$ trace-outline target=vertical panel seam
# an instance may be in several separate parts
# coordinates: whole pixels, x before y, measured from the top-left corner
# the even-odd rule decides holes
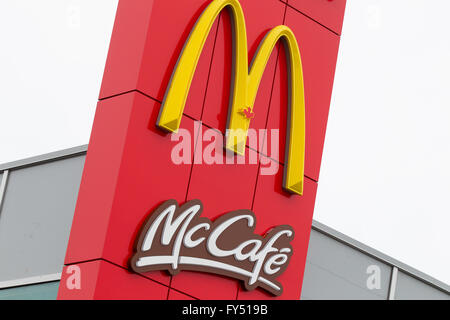
[[[392,269],[391,279],[390,283],[388,296],[388,300],[395,300],[395,293],[397,284],[398,274],[398,268],[395,266],[393,266]]]
[[[4,200],[6,191],[6,187],[8,179],[9,174],[9,170],[5,170],[3,173],[3,174],[0,186],[0,216],[1,218],[1,213]]]

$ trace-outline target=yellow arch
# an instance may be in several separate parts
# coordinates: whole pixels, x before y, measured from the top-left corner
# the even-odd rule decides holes
[[[305,140],[305,107],[301,56],[295,36],[287,26],[277,26],[266,34],[256,54],[249,73],[246,27],[244,14],[238,0],[213,0],[199,17],[186,42],[173,73],[165,95],[157,122],[158,127],[170,132],[176,132],[179,127],[186,101],[197,64],[205,42],[213,24],[223,9],[227,8],[231,14],[234,33],[234,50],[232,96],[228,119],[226,148],[244,156],[249,125],[251,120],[241,114],[242,110],[248,107],[252,110],[260,82],[268,60],[277,42],[282,40],[286,50],[289,72],[289,98],[287,126],[287,137],[285,159],[285,168],[283,186],[287,191],[301,195],[303,190]]]

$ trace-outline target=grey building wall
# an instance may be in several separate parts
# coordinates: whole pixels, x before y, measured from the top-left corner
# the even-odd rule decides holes
[[[0,266],[0,283],[5,281],[59,273],[63,264],[69,234],[82,171],[84,162],[84,155],[9,171],[6,190],[4,196],[0,219],[0,258],[2,262]]]
[[[430,286],[423,282],[400,271],[398,273],[396,289],[395,294],[395,299],[404,300],[449,300],[448,292],[446,293],[431,286]]]
[[[87,145],[11,163],[0,165],[0,299],[56,299],[57,292],[84,162],[84,156]],[[314,220],[312,228],[301,299],[374,299],[378,300],[395,299],[450,299],[450,287],[398,261],[360,243]]]
[[[392,267],[382,261],[375,259],[340,242],[316,230],[312,230],[311,233],[308,253],[302,292],[302,299],[357,299],[386,300],[388,297],[391,274]],[[375,281],[370,281],[375,277],[380,277]]]

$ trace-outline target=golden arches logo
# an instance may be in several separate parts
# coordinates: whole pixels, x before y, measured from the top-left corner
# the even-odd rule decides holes
[[[228,114],[226,148],[241,155],[245,154],[247,136],[251,118],[245,117],[241,114],[243,109],[252,111],[259,85],[268,60],[277,42],[281,40],[284,44],[288,63],[288,71],[289,94],[284,177],[283,186],[287,191],[301,195],[303,191],[305,144],[305,108],[302,65],[299,48],[294,33],[286,26],[280,25],[268,32],[260,44],[252,63],[249,72],[248,59],[247,38],[244,13],[241,6],[237,0],[214,0],[206,8],[197,21],[186,42],[173,73],[164,98],[157,122],[158,127],[170,132],[174,132],[178,130],[193,77],[199,58],[208,35],[214,22],[223,9],[228,9],[232,18],[233,40],[233,65],[230,106]]]

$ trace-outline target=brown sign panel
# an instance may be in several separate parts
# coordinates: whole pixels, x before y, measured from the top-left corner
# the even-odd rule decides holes
[[[293,228],[285,224],[273,228],[263,236],[254,233],[256,222],[255,214],[249,210],[238,210],[223,215],[213,221],[201,216],[203,206],[200,200],[193,200],[179,206],[176,200],[167,200],[151,213],[141,228],[135,243],[135,252],[130,261],[131,270],[140,273],[157,270],[168,270],[173,276],[183,270],[197,271],[217,274],[242,280],[247,290],[252,290],[256,287],[260,287],[277,296],[282,294],[283,287],[276,279],[287,267],[293,252],[290,242],[294,236]]]

